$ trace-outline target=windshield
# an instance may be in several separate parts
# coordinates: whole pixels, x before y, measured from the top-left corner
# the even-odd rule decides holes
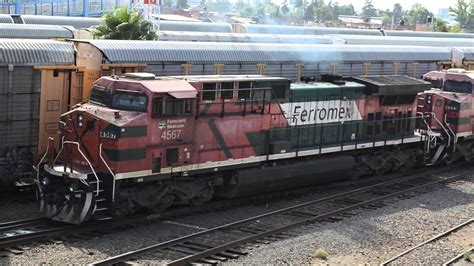
[[[112,101],[112,108],[117,109],[123,110],[134,111],[146,112],[147,106],[147,96],[142,94],[135,93],[131,93],[120,92],[113,94]]]
[[[449,92],[464,93],[472,93],[472,84],[468,82],[464,82],[447,80],[445,83],[444,90],[445,91]]]
[[[106,88],[98,86],[94,86],[90,92],[89,97],[89,101],[91,102],[105,106],[107,106],[108,100],[108,92]]]

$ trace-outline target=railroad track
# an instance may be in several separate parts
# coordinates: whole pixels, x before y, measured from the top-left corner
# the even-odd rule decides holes
[[[0,249],[5,256],[6,252],[16,254],[21,254],[25,248],[21,245],[44,240],[48,240],[65,237],[65,236],[74,235],[97,230],[105,230],[108,222],[96,222],[83,225],[73,225],[56,222],[46,219],[30,219],[28,220],[17,221],[3,224],[0,227]]]
[[[390,200],[412,196],[416,193],[421,193],[431,190],[437,186],[460,179],[462,175],[449,176],[422,174],[417,174],[400,179],[393,180],[320,199],[315,200],[223,225],[132,251],[93,263],[95,265],[108,265],[136,259],[143,255],[151,252],[160,254],[160,259],[171,261],[169,265],[184,265],[194,262],[213,264],[230,259],[234,259],[246,254],[245,245],[253,243],[267,243],[289,237],[288,231],[298,227],[323,221],[332,222],[356,215],[361,209],[376,209],[382,207]]]
[[[432,243],[444,237],[446,237],[459,230],[473,223],[474,223],[474,219],[470,219],[462,223],[450,228],[447,230],[421,243],[396,255],[381,263],[380,266],[385,266],[390,264],[401,258],[407,254],[427,244]],[[462,258],[466,252],[470,252],[468,250],[457,256],[452,259],[444,264],[445,265],[450,265]],[[470,251],[472,252],[472,247]]]
[[[47,219],[43,218],[33,218],[31,219],[19,220],[6,222],[0,223],[0,234],[2,234],[11,230],[18,229],[23,229],[26,227],[38,225],[43,223],[47,221]]]
[[[474,247],[472,247],[467,250],[457,255],[448,261],[442,264],[445,266],[454,265],[454,264],[462,261],[463,260],[470,261],[468,262],[473,262],[474,260]]]

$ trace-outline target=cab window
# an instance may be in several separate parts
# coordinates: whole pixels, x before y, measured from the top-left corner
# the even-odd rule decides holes
[[[472,84],[469,82],[464,82],[448,80],[445,82],[444,91],[450,92],[461,93],[472,93]]]
[[[251,92],[252,83],[250,82],[239,82],[238,91],[238,99],[241,100],[245,100],[250,98]]]
[[[233,88],[234,84],[231,82],[223,82],[225,83],[221,83],[221,98],[222,100],[226,100],[233,99]]]
[[[100,105],[107,106],[109,101],[109,95],[107,89],[104,87],[95,85],[91,90],[89,94],[89,102],[95,103]]]
[[[216,99],[216,83],[206,83],[204,84],[203,85],[202,100],[208,101],[212,101]]]
[[[153,100],[152,117],[163,116],[189,115],[191,114],[191,107],[192,99],[168,99],[158,98]]]
[[[133,111],[146,112],[147,108],[147,96],[143,94],[132,92],[118,91],[112,95],[112,103],[111,107],[115,109],[130,111]]]
[[[289,83],[286,81],[277,81],[279,82],[274,82],[272,83],[273,97],[274,98],[278,100],[283,100],[287,98],[287,91],[289,90],[288,85],[289,87]]]

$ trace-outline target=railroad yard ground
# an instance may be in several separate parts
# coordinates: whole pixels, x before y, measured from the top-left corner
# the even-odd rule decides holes
[[[332,223],[321,223],[299,228],[289,232],[292,236],[285,239],[267,244],[260,244],[247,247],[248,255],[224,263],[237,265],[286,264],[343,264],[347,265],[360,264],[377,264],[454,226],[472,218],[474,214],[474,174],[467,182],[450,184],[424,194],[392,202],[381,208],[373,210],[362,210],[357,215]],[[68,263],[85,264],[104,259],[108,257],[187,234],[284,207],[337,193],[340,188],[335,187],[318,190],[300,197],[261,204],[186,216],[158,222],[153,222],[103,235],[92,236],[81,239],[32,244],[22,254],[16,255],[10,254],[0,259],[0,264],[28,264],[51,263],[55,265]],[[394,262],[401,265],[426,264],[439,265],[474,245],[474,226],[471,224],[452,235],[430,245],[419,248]],[[14,202],[0,206],[2,221],[30,218],[35,215],[35,203]],[[150,263],[158,264],[168,262],[159,255],[149,254],[134,262],[139,264]],[[326,259],[317,258],[316,253],[328,255]],[[22,208],[28,209],[29,216],[22,213]]]

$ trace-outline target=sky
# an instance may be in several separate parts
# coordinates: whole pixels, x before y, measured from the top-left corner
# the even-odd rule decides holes
[[[375,8],[384,10],[388,9],[392,10],[395,3],[400,3],[403,9],[405,10],[409,9],[412,5],[416,3],[420,3],[433,13],[436,14],[438,13],[438,9],[443,8],[447,8],[450,6],[454,6],[457,1],[455,0],[371,0]],[[332,0],[332,2],[338,2],[340,5],[353,4],[356,10],[357,11],[361,10],[366,0]],[[328,0],[325,1],[327,4]]]

